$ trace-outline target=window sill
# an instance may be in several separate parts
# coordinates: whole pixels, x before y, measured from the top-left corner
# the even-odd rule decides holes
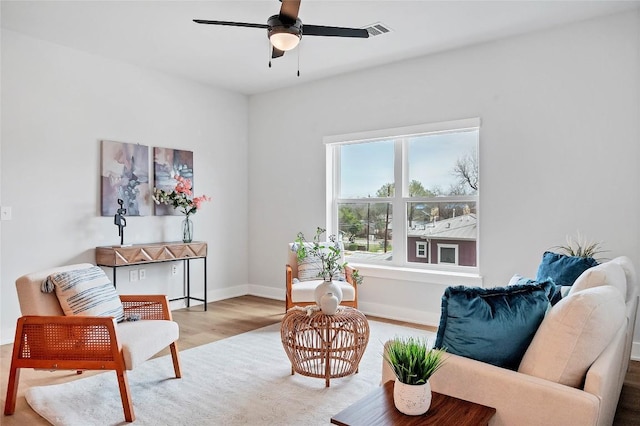
[[[368,277],[405,281],[420,282],[445,286],[465,285],[483,287],[483,279],[480,275],[473,273],[456,272],[452,271],[430,270],[402,267],[395,267],[367,264],[349,263],[349,266],[359,270],[361,276]]]

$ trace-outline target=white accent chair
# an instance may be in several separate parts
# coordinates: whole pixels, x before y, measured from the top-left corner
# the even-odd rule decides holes
[[[176,379],[181,377],[178,349],[176,343],[179,336],[178,324],[173,321],[166,295],[120,296],[126,317],[133,317],[137,320],[118,323],[111,317],[85,316],[65,316],[55,293],[42,293],[41,283],[51,274],[93,267],[91,264],[76,264],[28,274],[17,279],[16,285],[22,316],[18,319],[13,349],[4,414],[11,415],[15,410],[20,368],[56,370],[114,370],[117,376],[126,422],[133,422],[135,418],[126,371],[131,370],[166,347],[170,347]]]
[[[315,304],[314,293],[317,286],[324,281],[320,278],[313,280],[298,281],[298,265],[297,254],[292,249],[294,243],[289,243],[288,248],[288,259],[285,270],[286,274],[286,310],[296,306],[306,306]],[[343,293],[341,305],[358,308],[358,293],[357,285],[352,276],[353,268],[345,266],[345,281],[337,281]]]

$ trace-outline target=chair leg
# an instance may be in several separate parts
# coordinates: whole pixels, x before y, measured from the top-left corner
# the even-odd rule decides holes
[[[128,422],[133,422],[135,419],[135,415],[133,411],[133,407],[130,395],[130,390],[126,373],[125,369],[117,369],[116,371],[124,413],[125,419]]]
[[[181,378],[181,370],[179,356],[178,350],[176,341],[170,344],[170,349],[172,357],[173,365],[176,378]]]
[[[17,394],[20,372],[20,368],[16,368],[11,366],[9,378],[5,405],[4,412],[5,415],[11,415],[14,413],[16,404]]]

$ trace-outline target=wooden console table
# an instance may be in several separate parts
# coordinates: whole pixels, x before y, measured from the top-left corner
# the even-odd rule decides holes
[[[160,243],[140,244],[125,246],[112,246],[96,247],[96,262],[97,266],[109,267],[113,269],[113,283],[116,287],[116,271],[118,267],[176,261],[182,261],[185,267],[183,279],[186,283],[186,294],[182,297],[169,300],[186,300],[186,306],[190,307],[190,300],[204,301],[204,310],[207,311],[207,242],[199,242],[184,243],[180,242],[158,242]],[[204,275],[204,298],[202,299],[191,296],[190,291],[190,263],[191,259],[203,259]]]

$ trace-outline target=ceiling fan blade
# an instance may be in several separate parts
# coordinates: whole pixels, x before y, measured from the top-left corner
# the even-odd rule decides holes
[[[281,20],[285,19],[285,20],[289,19],[294,22],[295,22],[298,17],[299,10],[300,4],[300,0],[280,0],[282,4],[279,15]]]
[[[247,27],[256,28],[267,29],[269,25],[263,24],[245,23],[241,22],[221,21],[194,19],[193,21],[199,24],[224,25],[225,26]]]
[[[274,47],[272,47],[272,58],[278,58],[283,56],[285,52],[281,50]]]
[[[324,36],[343,37],[364,38],[368,38],[369,34],[366,29],[351,28],[339,27],[323,26],[315,25],[303,25],[302,32],[304,36]]]

